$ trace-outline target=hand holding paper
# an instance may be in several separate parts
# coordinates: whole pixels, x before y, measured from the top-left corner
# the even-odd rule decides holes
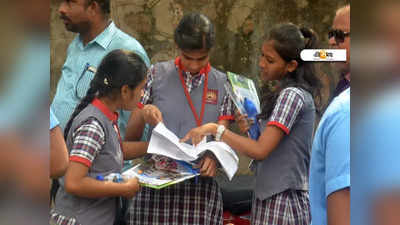
[[[143,110],[143,115],[145,122],[153,126],[156,126],[158,123],[163,121],[162,113],[161,112],[156,106],[149,104],[150,105],[145,105],[142,110]]]
[[[217,127],[218,125],[214,123],[207,123],[209,124],[205,124],[199,127],[194,128],[187,133],[184,138],[181,139],[180,142],[185,142],[191,139],[193,144],[196,146],[197,145],[202,142],[202,141],[207,135],[214,134],[216,133]]]

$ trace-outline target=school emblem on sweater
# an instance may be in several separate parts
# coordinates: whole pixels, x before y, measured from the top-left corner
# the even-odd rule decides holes
[[[208,104],[217,104],[218,96],[218,90],[216,90],[208,89],[206,94],[206,98],[205,102]]]

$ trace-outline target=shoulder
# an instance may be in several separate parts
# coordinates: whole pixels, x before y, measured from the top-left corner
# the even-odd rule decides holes
[[[350,126],[350,89],[347,89],[334,99],[328,107],[321,119],[320,123],[321,129],[325,130],[327,132],[332,131],[330,130],[334,129],[339,126],[344,125],[344,123],[348,123],[348,126]]]
[[[304,102],[306,97],[306,95],[305,91],[299,88],[295,87],[287,87],[289,88],[284,88],[279,94],[279,99],[282,100],[299,100],[302,102]]]
[[[80,122],[77,126],[74,131],[74,136],[77,134],[88,136],[93,136],[93,134],[96,134],[103,138],[105,137],[105,131],[104,127],[100,121],[96,118],[92,116]]]
[[[142,51],[144,51],[143,46],[133,37],[124,32],[118,28],[116,26],[115,30],[116,29],[113,39],[112,45],[115,47],[117,47],[133,51],[137,50]]]
[[[328,107],[326,111],[325,112],[323,117],[328,118],[337,117],[341,115],[343,116],[344,115],[350,114],[350,88],[348,88],[335,98],[334,99]]]
[[[168,74],[170,74],[170,72],[177,71],[177,68],[174,62],[174,60],[170,60],[168,61],[164,61],[158,62],[154,64],[149,68],[151,68],[153,73],[163,72],[162,73],[164,74],[165,72],[165,77]]]
[[[211,71],[218,80],[222,80],[226,81],[227,79],[227,77],[226,73],[219,70],[213,67],[211,67]]]

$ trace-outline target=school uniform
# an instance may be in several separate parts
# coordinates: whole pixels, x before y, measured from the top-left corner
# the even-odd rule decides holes
[[[263,126],[269,125],[278,127],[286,134],[275,149],[263,160],[255,161],[255,170],[256,182],[252,206],[251,225],[271,224],[277,225],[281,224],[308,225],[310,221],[310,215],[308,193],[308,175],[313,132],[315,117],[315,108],[313,99],[311,94],[301,88],[289,87],[281,91],[271,115],[268,121],[262,121]]]
[[[118,119],[118,115],[110,111],[100,100],[96,99],[84,109],[75,117],[68,134],[66,142],[70,155],[69,161],[74,162],[79,162],[89,167],[88,176],[94,179],[99,175],[105,176],[111,173],[121,173],[123,162],[122,144],[117,123]],[[67,193],[64,187],[64,177],[60,181],[60,187],[57,193],[55,203],[55,207],[51,213],[51,219],[57,224],[62,225],[66,224],[71,225],[108,225],[113,224],[115,218],[117,198],[110,197],[98,198],[86,198],[77,196]]]
[[[226,93],[224,86],[227,78],[225,74],[208,65],[200,71],[199,75],[195,76],[184,72],[179,57],[175,60],[158,63],[150,68],[144,94],[139,105],[140,108],[145,104],[155,104],[162,113],[165,126],[181,138],[194,127],[210,122],[215,122],[222,119],[234,120],[232,103]],[[198,179],[191,179],[159,190],[143,187],[133,199],[127,219],[130,225],[163,224],[175,225],[179,224],[204,225],[223,224],[223,218],[222,195],[217,183],[213,178],[198,177]]]

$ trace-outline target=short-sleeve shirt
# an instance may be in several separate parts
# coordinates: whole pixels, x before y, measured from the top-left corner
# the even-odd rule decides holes
[[[62,73],[57,86],[57,90],[51,106],[60,123],[60,127],[64,129],[74,110],[86,93],[89,88],[90,83],[94,76],[98,66],[105,55],[111,51],[117,49],[124,49],[132,51],[139,55],[148,66],[151,64],[143,47],[137,40],[118,29],[112,21],[107,28],[93,40],[84,46],[79,35],[71,42],[67,50],[67,56],[64,64],[62,68]],[[120,110],[118,124],[121,130],[121,136],[124,137],[125,130],[130,114],[129,112]]]
[[[312,217],[312,224],[327,224],[327,199],[330,194],[344,188],[350,187],[350,88],[348,88],[332,101],[321,119],[320,123],[315,135],[312,151],[310,171],[310,201]]]
[[[51,130],[60,124],[59,123],[59,122],[55,116],[51,108],[50,109],[50,127],[49,129]]]
[[[305,97],[303,92],[297,88],[290,87],[282,90],[278,97],[274,108],[269,120],[268,125],[272,125],[276,126],[280,128],[287,134],[289,134],[292,127],[293,126],[300,111],[304,105],[304,101]]]
[[[105,142],[105,134],[104,130],[97,119],[92,117],[86,121],[79,126],[73,133],[73,143],[70,152],[70,161],[74,161],[82,163],[90,168],[93,161],[99,153],[103,146]]]

